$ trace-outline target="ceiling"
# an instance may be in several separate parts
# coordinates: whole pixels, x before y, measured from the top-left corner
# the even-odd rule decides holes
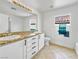
[[[62,7],[73,4],[77,2],[77,0],[16,0],[26,5],[27,8],[28,6],[32,8],[37,9],[39,11],[43,12],[47,11],[58,8]],[[0,0],[0,12],[7,13],[5,14],[10,14],[18,16],[29,16],[33,14],[31,14],[28,12],[27,12],[19,7],[17,7],[14,5],[12,5],[9,1],[11,0]]]
[[[29,16],[33,15],[31,14],[25,10],[10,3],[9,1],[5,0],[0,0],[0,12],[3,13],[10,15],[20,16],[24,17]]]
[[[62,7],[73,4],[77,2],[77,0],[17,0],[19,1],[26,5],[36,9],[40,11],[47,11],[53,9]]]

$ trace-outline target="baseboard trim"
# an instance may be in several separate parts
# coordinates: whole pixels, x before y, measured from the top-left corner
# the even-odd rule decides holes
[[[72,50],[75,51],[75,50],[71,48],[65,47],[64,46],[53,43],[49,42],[50,45],[54,45],[57,46],[68,49],[68,50]]]

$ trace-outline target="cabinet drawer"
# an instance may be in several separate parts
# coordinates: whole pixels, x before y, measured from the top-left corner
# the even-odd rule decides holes
[[[32,50],[27,51],[27,58],[30,58],[36,54],[38,50],[38,48],[39,47],[35,46],[30,49]]]
[[[30,58],[37,53],[38,49],[38,47],[37,46],[33,46],[28,52],[27,50],[27,58]]]
[[[32,43],[34,41],[37,41],[39,39],[35,37],[31,39]]]
[[[27,43],[31,43],[35,41],[38,41],[38,36],[33,36],[35,37],[32,37],[28,39],[27,38]]]
[[[38,45],[38,40],[37,39],[31,42],[26,43],[27,47],[28,48],[32,47],[34,45]]]
[[[27,47],[27,52],[37,48],[38,50],[37,46],[38,48],[38,43],[37,43],[33,45],[30,46],[32,47]]]
[[[38,43],[39,42],[32,42],[32,46],[36,45],[37,47]]]
[[[33,44],[38,43],[38,39],[34,39],[36,40],[32,40],[31,44]]]
[[[33,50],[37,48],[37,45],[34,46],[33,45],[31,49]]]
[[[33,36],[30,40],[29,38],[26,43],[27,47],[28,47],[37,43],[38,43],[38,39],[35,37],[34,39]]]
[[[32,58],[37,52],[37,51],[33,51],[32,54]]]
[[[36,47],[32,49],[32,56],[34,56],[38,51],[38,47],[36,45]]]

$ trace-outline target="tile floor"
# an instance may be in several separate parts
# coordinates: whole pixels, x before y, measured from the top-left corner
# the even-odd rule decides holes
[[[74,50],[67,49],[62,47],[60,47],[56,45],[48,45],[50,46],[45,46],[37,55],[32,58],[35,59],[78,59],[76,54]]]

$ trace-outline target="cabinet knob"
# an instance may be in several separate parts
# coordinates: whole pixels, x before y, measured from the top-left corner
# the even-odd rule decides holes
[[[35,50],[32,54],[32,55],[36,53],[36,52]]]
[[[35,42],[31,43],[33,44],[37,43]]]
[[[35,40],[37,38],[32,38],[32,40]]]
[[[32,49],[33,49],[37,46],[33,46]]]

